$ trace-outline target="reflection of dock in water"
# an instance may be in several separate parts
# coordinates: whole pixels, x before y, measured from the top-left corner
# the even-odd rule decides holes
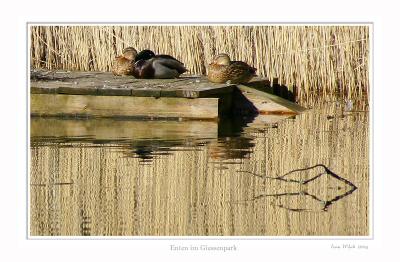
[[[218,123],[213,121],[159,121],[102,119],[85,119],[39,118],[33,117],[31,120],[31,143],[38,146],[53,143],[70,144],[78,146],[92,146],[101,145],[121,148],[128,156],[133,157],[136,153],[139,158],[146,160],[150,159],[159,152],[162,154],[168,153],[174,147],[192,147],[197,145],[201,141],[207,141],[210,139],[217,139],[218,135]]]
[[[167,155],[179,150],[193,150],[193,147],[208,145],[210,156],[216,160],[239,159],[248,157],[254,144],[251,137],[243,136],[244,129],[259,127],[261,122],[254,121],[261,116],[249,116],[227,117],[222,118],[218,121],[204,121],[194,120],[190,121],[164,120],[153,120],[102,118],[79,119],[75,118],[43,117],[32,117],[30,129],[32,145],[38,146],[53,143],[70,144],[78,146],[81,142],[86,146],[107,145],[123,148],[128,157],[138,157],[148,162],[156,155]],[[270,123],[274,123],[286,118],[288,116],[262,115],[262,121]],[[264,127],[268,124],[264,123]]]

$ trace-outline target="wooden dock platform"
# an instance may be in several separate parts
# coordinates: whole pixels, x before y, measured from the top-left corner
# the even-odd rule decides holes
[[[188,119],[217,119],[224,115],[241,113],[242,114],[296,114],[305,110],[296,104],[263,91],[262,86],[265,80],[258,78],[245,86],[241,85],[219,84],[210,83],[204,76],[183,76],[177,79],[136,79],[131,76],[115,76],[107,72],[79,72],[57,71],[31,70],[30,95],[31,116],[91,117],[129,117],[149,119],[159,118]],[[250,85],[258,86],[258,89],[249,87]]]

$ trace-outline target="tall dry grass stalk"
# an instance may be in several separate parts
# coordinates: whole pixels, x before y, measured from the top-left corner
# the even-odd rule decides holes
[[[369,26],[364,26],[31,26],[31,48],[30,53],[31,67],[36,68],[42,67],[52,69],[109,71],[114,57],[120,54],[123,48],[132,46],[139,50],[151,49],[158,53],[164,53],[172,55],[185,63],[191,74],[206,74],[207,65],[215,54],[223,52],[230,54],[232,59],[245,61],[258,69],[258,74],[269,79],[278,78],[279,85],[296,85],[299,99],[315,94],[326,96],[338,93],[348,98],[360,97],[369,92]]]

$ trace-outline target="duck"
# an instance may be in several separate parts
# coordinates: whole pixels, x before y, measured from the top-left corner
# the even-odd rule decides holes
[[[223,53],[215,56],[211,63],[209,64],[207,77],[210,82],[219,83],[230,83],[235,84],[245,83],[249,82],[252,78],[256,76],[256,70],[258,69],[252,67],[246,63],[241,61],[231,61],[229,55]]]
[[[132,47],[128,47],[123,50],[122,55],[116,57],[113,63],[112,68],[112,73],[117,76],[129,75],[133,75],[134,69],[134,60],[137,55],[137,50]]]
[[[147,49],[138,53],[135,59],[134,69],[133,74],[135,78],[144,79],[166,79],[177,78],[183,73],[187,72],[187,70],[182,62],[173,57],[169,55],[157,55],[152,51]]]

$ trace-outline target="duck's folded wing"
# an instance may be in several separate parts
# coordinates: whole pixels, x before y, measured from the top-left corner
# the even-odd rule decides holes
[[[177,60],[173,58],[167,58],[170,56],[166,55],[161,55],[163,56],[158,56],[156,60],[157,62],[158,63],[168,68],[177,70],[179,73],[180,74],[185,73],[187,70],[184,65],[184,64]]]
[[[238,73],[243,72],[247,72],[255,75],[257,69],[250,66],[246,63],[241,61],[235,61],[231,62],[231,63],[229,67],[229,71],[230,70],[234,71]]]
[[[179,63],[183,63],[181,62],[175,58],[169,55],[161,54],[162,55],[157,55],[156,58],[159,58],[170,59],[178,61]]]

